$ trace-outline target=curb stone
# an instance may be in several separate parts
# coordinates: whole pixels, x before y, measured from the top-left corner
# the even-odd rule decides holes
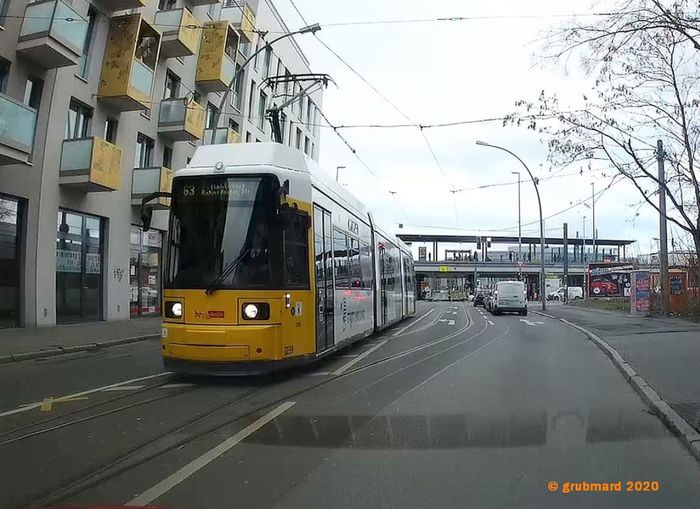
[[[595,334],[580,326],[559,317],[561,322],[578,330],[594,343],[609,357],[628,383],[632,386],[642,399],[679,439],[696,460],[700,462],[700,434],[667,403],[627,362],[617,350]],[[549,316],[537,311],[532,312],[545,316]]]
[[[81,345],[69,346],[65,347],[59,346],[52,346],[46,349],[5,355],[0,356],[0,364],[51,357],[86,351],[96,351],[103,348],[156,339],[160,339],[160,334],[151,334],[147,335],[122,338],[100,342],[94,342]]]

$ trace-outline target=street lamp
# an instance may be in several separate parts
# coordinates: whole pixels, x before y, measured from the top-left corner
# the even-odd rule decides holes
[[[211,139],[213,145],[215,141],[220,117],[223,111],[230,92],[233,88],[237,80],[238,76],[245,68],[257,55],[271,47],[274,44],[283,39],[296,35],[310,33],[314,34],[321,29],[321,26],[317,23],[303,27],[296,31],[283,34],[261,47],[250,55],[238,69],[234,69],[234,73],[230,82],[222,97],[218,110],[214,115]]]
[[[545,243],[544,230],[544,224],[542,212],[542,208],[540,195],[538,187],[538,181],[533,175],[523,160],[514,153],[506,148],[494,145],[481,141],[477,141],[476,144],[480,146],[485,146],[503,151],[515,157],[523,166],[530,177],[535,189],[538,202],[540,221],[540,234],[541,240],[540,245],[541,257],[540,280],[540,297],[542,310],[546,310],[545,281],[545,264],[544,247]]]
[[[520,172],[516,171],[510,173],[518,176],[518,240],[518,252],[519,272],[521,280],[522,278],[522,269],[521,265],[522,255],[521,214],[521,200],[520,185],[521,181],[520,176]]]
[[[336,182],[340,181],[339,180],[339,170],[343,169],[347,169],[346,168],[345,166],[337,166],[336,169]]]

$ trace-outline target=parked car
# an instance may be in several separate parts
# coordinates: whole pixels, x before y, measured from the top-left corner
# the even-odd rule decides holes
[[[496,284],[496,288],[493,294],[491,307],[491,311],[494,315],[498,315],[504,312],[515,312],[526,317],[527,313],[527,304],[525,296],[525,284],[521,281],[501,281]]]
[[[473,303],[475,308],[476,307],[480,306],[485,307],[485,297],[484,292],[478,290],[474,296]]]
[[[583,299],[583,288],[578,286],[569,286],[568,289],[568,300],[572,300]],[[546,296],[547,300],[561,301],[564,300],[565,290],[564,286],[555,291],[550,293]]]
[[[604,296],[616,294],[618,292],[618,288],[617,284],[606,280],[602,280],[600,281],[593,281],[591,284],[591,291],[594,296]]]

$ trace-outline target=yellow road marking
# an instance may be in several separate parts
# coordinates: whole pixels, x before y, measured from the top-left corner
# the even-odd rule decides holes
[[[42,402],[40,408],[41,412],[48,412],[52,410],[54,403],[71,402],[75,401],[86,400],[89,398],[85,396],[81,397],[73,397],[65,396],[67,397],[52,398],[54,397],[45,398]]]

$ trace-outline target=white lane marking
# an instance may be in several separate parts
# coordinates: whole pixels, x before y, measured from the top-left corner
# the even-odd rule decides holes
[[[454,311],[450,313],[453,315],[457,315],[457,313],[458,312]]]
[[[537,321],[535,322],[525,319],[520,319],[520,321],[530,326],[542,325],[545,323],[543,322]]]
[[[332,374],[337,375],[341,374],[354,365],[362,360],[387,343],[386,339],[370,348],[350,361],[333,372]]]
[[[67,399],[103,391],[111,388],[151,379],[170,374],[169,372],[164,372],[156,374],[132,379],[96,388],[60,397],[60,399]],[[3,417],[31,410],[41,407],[42,403],[41,401],[39,402],[31,403],[23,405],[16,409],[7,411],[0,413],[0,417]]]
[[[141,389],[145,387],[144,385],[121,385],[123,386],[111,387],[107,388],[103,390],[103,392],[122,391],[132,391]]]
[[[331,372],[325,371],[323,372],[318,372],[310,373],[310,376],[327,376],[332,374]]]
[[[265,425],[295,405],[295,401],[289,401],[280,405],[221,443],[189,463],[154,486],[148,489],[127,503],[127,505],[141,507],[149,504],[200,470],[257,431]]]
[[[449,326],[454,326],[455,324],[455,320],[449,320],[448,323]]]
[[[396,332],[391,336],[394,337],[398,336],[402,334],[409,328],[420,321],[424,318],[431,314],[435,309],[436,308],[431,308],[431,309],[422,315],[417,319],[413,321],[409,324]]]
[[[336,358],[352,358],[357,357],[358,354],[347,354],[343,355],[337,355]]]
[[[172,383],[170,384],[166,384],[158,388],[162,389],[177,388],[194,386],[194,384],[192,383]]]
[[[487,320],[487,322],[491,325],[495,325],[494,322],[490,321],[492,320]]]

